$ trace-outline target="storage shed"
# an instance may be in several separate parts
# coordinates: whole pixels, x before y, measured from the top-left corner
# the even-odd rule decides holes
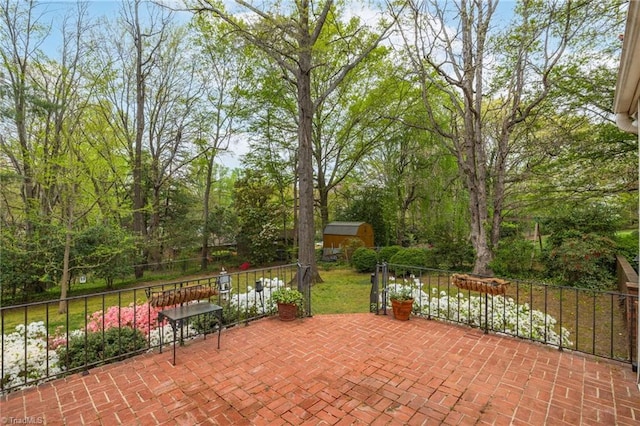
[[[374,238],[372,226],[364,222],[330,222],[325,228],[323,234],[323,253],[324,257],[339,253],[346,240],[357,238],[361,239],[366,247],[374,247]]]

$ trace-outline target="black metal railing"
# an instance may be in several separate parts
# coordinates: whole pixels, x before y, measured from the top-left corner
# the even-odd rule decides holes
[[[60,313],[61,300],[24,304],[0,308],[0,332],[2,336],[0,347],[0,394],[35,385],[50,379],[60,377],[158,348],[160,333],[171,328],[157,325],[157,309],[151,306],[147,295],[160,291],[195,286],[216,288],[216,294],[209,299],[223,307],[223,326],[227,328],[272,315],[276,310],[270,300],[270,292],[285,285],[303,287],[306,307],[310,313],[310,288],[306,266],[292,264],[230,273],[128,289],[67,298],[61,302],[67,311]],[[182,325],[182,337],[187,338],[208,332],[207,319],[196,317],[193,321]],[[173,333],[167,333],[163,339],[163,344],[173,344]]]
[[[611,291],[596,291],[516,280],[511,280],[504,294],[493,295],[456,287],[451,279],[455,272],[401,265],[383,264],[377,266],[376,274],[372,279],[372,310],[379,314],[387,314],[389,293],[399,287],[409,287],[414,295],[413,314],[430,319],[437,319],[480,328],[484,330],[534,341],[564,349],[590,354],[631,364],[637,362],[635,353],[629,344],[629,336],[634,330],[627,326],[624,306],[637,304],[638,295]]]

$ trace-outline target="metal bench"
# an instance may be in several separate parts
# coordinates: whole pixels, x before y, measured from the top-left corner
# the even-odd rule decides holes
[[[173,330],[173,365],[175,365],[176,355],[177,328],[180,328],[180,343],[183,344],[183,330],[182,325],[184,321],[196,316],[205,315],[209,315],[215,318],[218,328],[218,350],[220,346],[221,331],[223,322],[223,308],[216,304],[208,302],[208,299],[217,293],[216,289],[208,286],[197,285],[167,290],[156,292],[152,292],[150,288],[146,290],[149,303],[153,307],[163,307],[174,306],[171,308],[162,310],[158,312],[158,322],[162,328],[164,320],[168,321]],[[163,331],[161,328],[160,337],[160,353],[162,353],[163,341]],[[204,337],[206,339],[207,330],[205,328]]]

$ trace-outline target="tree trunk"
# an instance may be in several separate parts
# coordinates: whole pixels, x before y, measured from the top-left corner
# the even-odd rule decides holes
[[[299,204],[298,199],[299,201],[298,192],[298,185],[297,172],[294,179],[293,184],[293,222],[294,226],[293,233],[293,254],[294,259],[297,258],[297,254],[299,245],[298,231],[299,227],[298,220],[298,210]]]
[[[315,270],[314,240],[315,234],[313,203],[314,197],[311,136],[312,106],[310,94],[310,66],[311,60],[310,53],[302,51],[300,57],[300,69],[297,81],[298,85],[299,125],[298,135],[299,143],[298,173],[299,183],[299,204],[298,231],[299,253],[298,257],[301,264],[305,266],[309,265]]]
[[[322,187],[319,183],[318,193],[319,195],[319,205],[321,220],[321,229],[325,228],[329,221],[329,210],[328,206],[329,190],[323,183]]]
[[[72,194],[66,194],[67,199],[66,202],[67,205],[64,213],[67,217],[66,218],[65,246],[64,247],[62,276],[60,282],[61,293],[60,298],[58,312],[62,314],[66,313],[68,308],[67,304],[68,289],[70,278],[70,256],[72,241],[73,215],[74,214],[73,201],[71,200]]]
[[[311,97],[311,83],[312,43],[309,31],[309,9],[308,0],[304,0],[301,9],[301,21],[299,37],[299,46],[298,67],[296,75],[298,106],[298,146],[299,212],[298,242],[299,242],[298,257],[300,264],[311,267],[312,282],[321,282],[317,269],[315,254],[314,192],[312,145],[312,131],[313,103]]]
[[[209,201],[212,183],[213,163],[215,155],[212,155],[209,159],[207,166],[207,171],[203,201],[203,224],[201,246],[202,244],[201,255],[201,270],[204,271],[208,268],[208,258],[209,252],[208,248],[209,236]]]
[[[60,282],[61,293],[60,298],[58,312],[59,314],[63,314],[67,312],[67,301],[68,289],[70,278],[69,266],[70,262],[71,238],[71,232],[70,225],[71,219],[69,218],[66,232],[64,253],[63,258],[63,267],[62,276]]]
[[[134,153],[133,176],[133,229],[134,233],[138,238],[138,247],[143,244],[145,232],[144,213],[144,199],[142,189],[142,143],[145,126],[144,119],[145,87],[145,80],[143,72],[143,45],[138,13],[139,1],[136,0],[135,6],[135,34],[134,32],[136,51],[136,128]],[[136,278],[142,278],[144,271],[143,265],[136,263],[134,270]]]

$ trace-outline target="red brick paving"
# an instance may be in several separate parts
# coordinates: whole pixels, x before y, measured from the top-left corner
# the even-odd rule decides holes
[[[417,318],[402,323],[390,317],[370,314],[320,315],[289,323],[270,318],[222,331],[222,349],[216,350],[217,339],[197,339],[178,349],[176,366],[171,366],[171,351],[141,355],[122,362],[94,369],[86,376],[76,375],[48,383],[37,388],[14,393],[2,399],[0,410],[6,421],[41,420],[47,425],[155,425],[469,425],[473,424],[512,425],[640,425],[640,393],[630,366],[554,349],[526,341],[483,333],[478,330]]]

